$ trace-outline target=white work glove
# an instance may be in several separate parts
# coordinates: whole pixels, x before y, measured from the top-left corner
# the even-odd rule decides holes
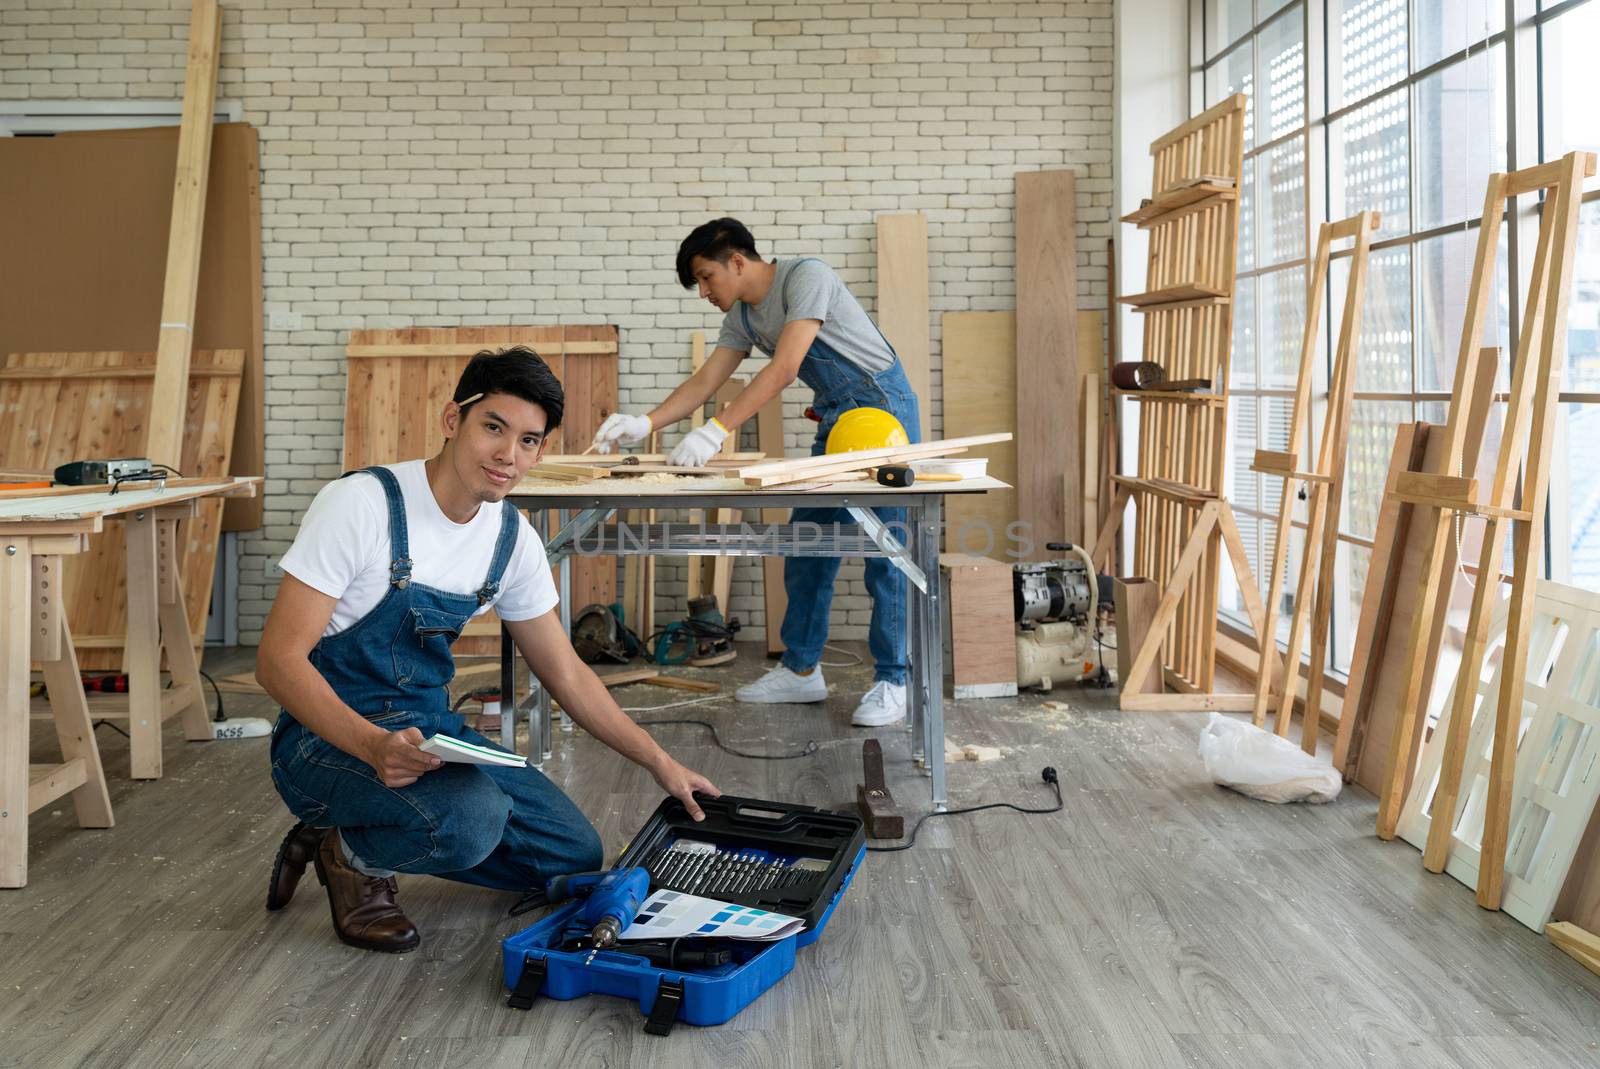
[[[633,415],[617,412],[607,417],[595,434],[592,445],[593,449],[602,454],[609,453],[614,445],[631,445],[644,439],[654,430],[649,417],[644,415]]]
[[[694,430],[679,443],[670,456],[670,465],[686,467],[704,467],[720,450],[724,442],[729,436],[729,432],[714,417],[705,424]]]

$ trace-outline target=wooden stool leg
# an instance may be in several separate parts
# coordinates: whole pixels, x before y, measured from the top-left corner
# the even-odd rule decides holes
[[[27,833],[29,810],[29,698],[30,636],[28,618],[31,558],[28,538],[0,538],[0,887],[23,887],[27,880]]]
[[[108,828],[115,825],[106,782],[76,655],[66,617],[62,611],[58,623],[61,657],[41,662],[59,744],[64,761],[82,760],[87,776],[84,783],[73,791],[72,797],[80,826],[88,828]]]
[[[158,609],[162,645],[174,686],[189,686],[192,698],[180,711],[185,738],[191,741],[207,741],[213,737],[201,683],[197,658],[191,635],[182,585],[178,551],[178,519],[160,519],[158,523]]]
[[[125,521],[127,596],[127,628],[124,650],[129,682],[128,698],[131,776],[136,779],[156,779],[162,776],[160,673],[160,621],[158,603],[158,574],[157,523],[151,511],[136,513]]]

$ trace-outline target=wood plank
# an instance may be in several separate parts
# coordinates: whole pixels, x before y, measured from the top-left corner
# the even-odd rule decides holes
[[[1082,492],[1074,459],[1079,440],[1077,329],[1076,174],[1070,170],[1018,172],[1015,178],[1017,247],[1017,508],[1025,532],[1039,546],[1048,541],[1070,541],[1082,526]],[[1064,487],[1061,476],[1064,471],[1072,476]]]
[[[30,639],[28,606],[32,577],[31,553],[27,540],[6,536],[6,545],[17,545],[18,553],[0,553],[0,887],[11,888],[22,887],[27,883],[29,791],[29,697],[28,692]]]
[[[923,435],[931,434],[930,364],[931,360],[928,236],[928,220],[924,212],[882,215],[877,218],[877,324],[894,349],[920,405]]]
[[[848,453],[758,463],[738,468],[738,475],[747,485],[765,486],[874,467],[884,463],[898,463],[908,460],[946,456],[963,452],[968,448],[1009,440],[1012,436],[1008,431],[947,439],[926,441],[905,446],[855,451]]]
[[[192,348],[210,156],[222,21],[216,0],[193,0],[191,15],[182,120],[180,126],[171,228],[166,261],[166,281],[160,316],[160,329],[145,455],[153,461],[181,467],[184,400],[189,394],[188,374]]]
[[[781,557],[763,556],[762,563],[763,600],[766,651],[769,657],[780,655],[784,649],[781,637],[781,624],[787,610],[787,596],[783,578],[784,562]],[[782,458],[785,452],[782,397],[781,393],[762,407],[757,416],[757,447],[770,458]],[[760,518],[763,523],[780,523],[785,519],[786,509],[761,509]]]
[[[1371,665],[1375,650],[1385,650],[1399,581],[1397,554],[1406,541],[1412,509],[1387,495],[1400,471],[1413,470],[1422,464],[1429,425],[1422,422],[1398,425],[1373,542],[1349,666],[1332,761],[1347,781],[1354,779],[1354,767],[1350,760],[1352,753],[1359,754],[1364,728],[1360,728],[1369,713],[1373,694]]]
[[[1016,316],[1008,312],[952,312],[942,315],[943,426],[947,437],[965,437],[984,432],[1016,432]],[[977,495],[960,495],[946,500],[945,550],[1001,558],[1012,545],[1007,529],[1018,517],[1015,488]],[[985,456],[987,474],[1013,487],[1017,484],[1017,442],[1003,441],[969,449],[968,456]]]
[[[1178,304],[1219,305],[1229,303],[1231,295],[1229,291],[1216,287],[1190,283],[1171,286],[1118,298],[1119,303],[1128,305],[1138,310],[1145,311]]]

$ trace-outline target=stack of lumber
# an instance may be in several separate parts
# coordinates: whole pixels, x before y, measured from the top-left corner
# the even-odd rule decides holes
[[[884,465],[904,464],[914,460],[954,455],[965,452],[967,448],[1012,440],[1009,431],[951,439],[928,441],[911,445],[838,454],[766,462],[740,467],[737,473],[746,486],[761,488],[803,482],[862,472]]]

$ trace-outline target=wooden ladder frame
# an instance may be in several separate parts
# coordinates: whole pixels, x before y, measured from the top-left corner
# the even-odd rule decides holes
[[[1421,719],[1421,681],[1433,652],[1425,642],[1435,616],[1445,610],[1437,566],[1452,533],[1451,512],[1484,516],[1486,525],[1439,780],[1433,803],[1435,812],[1455,812],[1478,677],[1482,672],[1506,523],[1515,523],[1505,654],[1497,700],[1476,899],[1484,908],[1499,909],[1502,900],[1513,769],[1527,667],[1526,634],[1533,620],[1536,563],[1542,555],[1551,450],[1566,347],[1567,317],[1583,179],[1595,173],[1595,154],[1572,152],[1558,160],[1509,174],[1495,173],[1489,178],[1450,407],[1449,439],[1439,472],[1400,474],[1392,497],[1424,508],[1416,518],[1432,526],[1424,582],[1413,618],[1408,650],[1404,698],[1391,745],[1377,821],[1377,835],[1387,841],[1395,836],[1402,806],[1412,740]],[[1547,190],[1513,369],[1513,377],[1494,481],[1487,499],[1480,499],[1476,478],[1456,475],[1479,382],[1480,342],[1488,304],[1494,297],[1494,264],[1503,214],[1513,197]],[[1423,864],[1432,872],[1442,871],[1450,853],[1452,820],[1436,820],[1430,828]]]
[[[1137,477],[1114,476],[1114,491],[1091,553],[1097,568],[1109,566],[1128,502],[1138,503],[1131,574],[1155,581],[1163,593],[1143,644],[1134,657],[1128,679],[1144,680],[1161,657],[1153,693],[1123,690],[1120,706],[1126,710],[1251,709],[1252,694],[1213,694],[1220,543],[1226,544],[1254,630],[1261,635],[1265,614],[1231,506],[1222,496],[1225,475],[1228,389],[1246,98],[1238,93],[1153,141],[1153,197],[1122,220],[1150,231],[1146,292],[1117,299],[1145,316],[1142,359],[1160,365],[1170,379],[1207,379],[1212,391],[1114,390],[1113,395],[1141,403]],[[1182,693],[1159,693],[1167,685]]]
[[[1301,747],[1307,754],[1316,754],[1321,696],[1325,680],[1326,656],[1350,417],[1355,381],[1355,365],[1372,236],[1381,221],[1380,212],[1364,211],[1338,222],[1324,223],[1320,228],[1307,294],[1305,327],[1286,452],[1258,450],[1250,470],[1283,480],[1265,609],[1265,632],[1258,632],[1260,652],[1252,713],[1253,724],[1263,728],[1273,692],[1278,607],[1282,594],[1296,497],[1303,485],[1308,493],[1306,534],[1278,700],[1275,734],[1287,738],[1299,679],[1301,646],[1308,624],[1311,631],[1310,658]],[[1322,314],[1333,242],[1353,239],[1340,327],[1329,384],[1329,403],[1313,469],[1297,471],[1302,443],[1307,436]]]

